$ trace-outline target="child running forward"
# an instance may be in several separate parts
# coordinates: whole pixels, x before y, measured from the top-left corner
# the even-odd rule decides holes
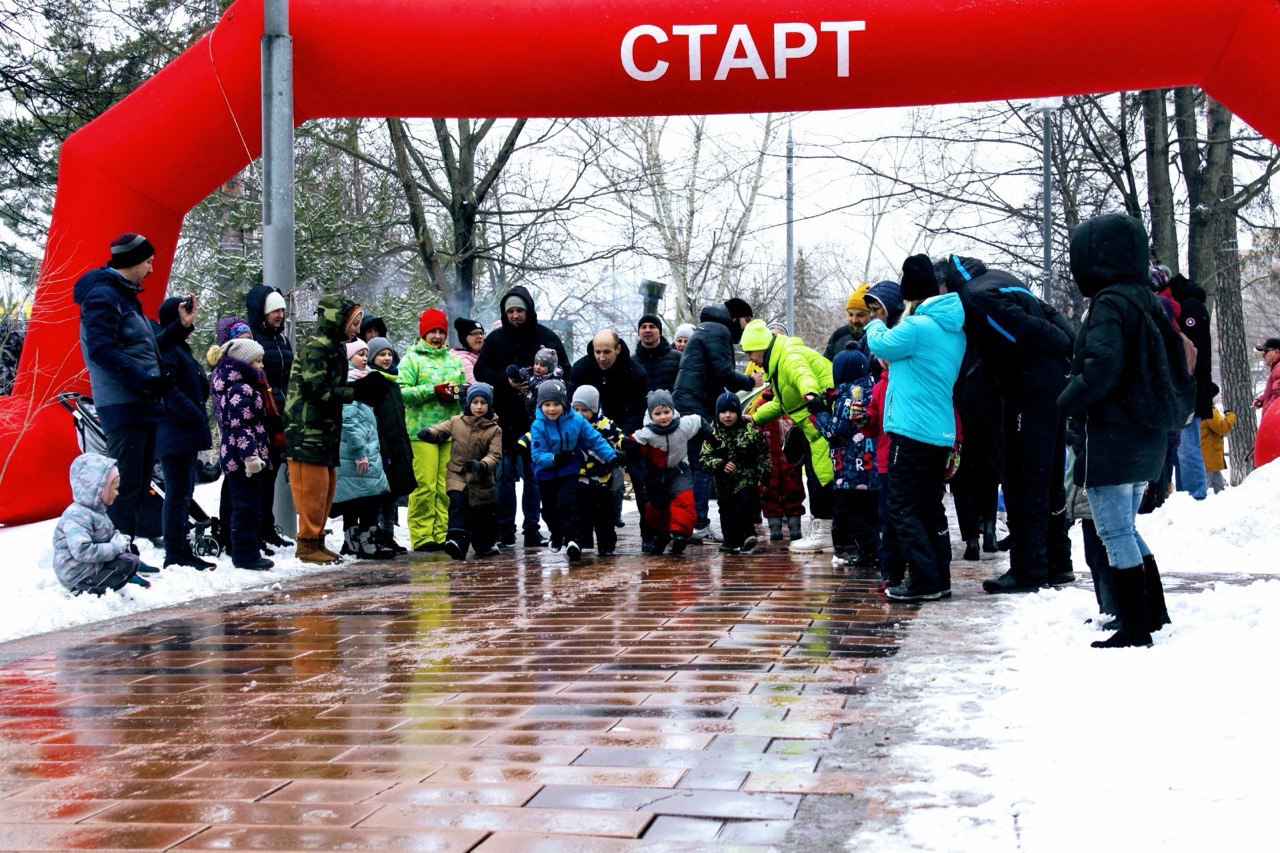
[[[583,548],[595,547],[599,556],[609,556],[616,550],[617,538],[615,523],[615,485],[622,481],[622,473],[615,470],[614,464],[604,462],[589,453],[580,473],[580,496],[586,507],[581,518],[581,535],[578,541]],[[590,385],[582,385],[575,389],[572,402],[573,410],[587,420],[612,448],[619,449],[623,433],[609,418],[600,413],[600,395],[598,389]]]
[[[714,475],[718,495],[723,539],[721,550],[731,554],[751,552],[758,544],[754,529],[760,518],[759,495],[760,484],[768,478],[770,462],[767,444],[762,434],[743,419],[741,402],[736,394],[726,391],[716,400],[716,421],[711,428],[710,438],[702,444],[700,460],[704,468]]]
[[[670,543],[672,556],[681,556],[689,542],[696,519],[692,477],[688,458],[690,441],[704,431],[705,421],[697,414],[679,416],[670,392],[660,389],[649,393],[644,427],[623,440],[623,446],[643,459],[647,522],[654,535],[653,555],[661,555]]]

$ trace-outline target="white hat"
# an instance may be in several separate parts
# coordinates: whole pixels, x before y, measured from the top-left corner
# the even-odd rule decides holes
[[[287,309],[287,303],[284,297],[276,290],[272,290],[265,298],[263,311],[264,315],[268,315],[278,310]]]

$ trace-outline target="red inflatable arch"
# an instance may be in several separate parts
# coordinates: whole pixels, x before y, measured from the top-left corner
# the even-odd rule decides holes
[[[540,0],[481,0],[449,5],[413,0],[290,0],[290,28],[294,37],[296,118],[414,116],[582,116],[812,110],[959,102],[1199,84],[1260,132],[1280,141],[1280,66],[1273,59],[1280,36],[1280,5],[1272,0],[901,0],[738,0],[692,5],[682,0]],[[52,399],[62,389],[88,390],[78,343],[78,312],[71,299],[72,283],[87,269],[104,264],[109,241],[124,230],[145,233],[157,247],[156,265],[143,298],[153,312],[164,292],[184,213],[260,154],[260,0],[238,0],[214,29],[142,87],[68,139],[61,150],[59,186],[14,395],[0,400],[0,523],[16,523],[52,517],[70,500],[65,471],[76,450],[70,420]]]

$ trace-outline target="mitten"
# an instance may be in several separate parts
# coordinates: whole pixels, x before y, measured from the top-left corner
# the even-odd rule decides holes
[[[434,432],[432,428],[428,427],[420,430],[417,434],[417,438],[421,441],[434,444],[442,443],[443,437]]]
[[[553,458],[553,462],[557,467],[569,464],[574,460],[575,454],[571,451],[562,451],[555,454]]]
[[[262,471],[266,466],[265,461],[257,455],[248,457],[245,461],[245,465],[246,477],[250,477]]]
[[[456,401],[452,385],[445,383],[435,385],[433,389],[435,396],[439,402],[446,404],[450,404]]]
[[[810,413],[814,415],[828,411],[829,407],[827,401],[823,395],[816,395],[807,399],[806,403],[806,407]]]
[[[461,465],[462,472],[469,475],[475,475],[481,473],[485,468],[479,460],[465,460]]]
[[[506,375],[510,380],[518,382],[522,380],[520,369],[517,365],[513,364],[506,369]]]

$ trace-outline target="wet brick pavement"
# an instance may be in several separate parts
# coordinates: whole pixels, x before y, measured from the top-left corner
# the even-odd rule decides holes
[[[874,576],[832,570],[829,555],[795,560],[783,551],[726,559],[711,544],[691,549],[685,559],[639,559],[634,538],[623,537],[623,556],[567,566],[562,555],[533,551],[465,565],[439,558],[350,566],[273,593],[243,594],[39,639],[45,650],[0,667],[0,849],[261,849],[566,850],[762,848],[783,843],[805,797],[857,794],[864,777],[822,767],[835,727],[857,720],[862,697],[888,667],[917,608],[890,605],[877,592]]]

